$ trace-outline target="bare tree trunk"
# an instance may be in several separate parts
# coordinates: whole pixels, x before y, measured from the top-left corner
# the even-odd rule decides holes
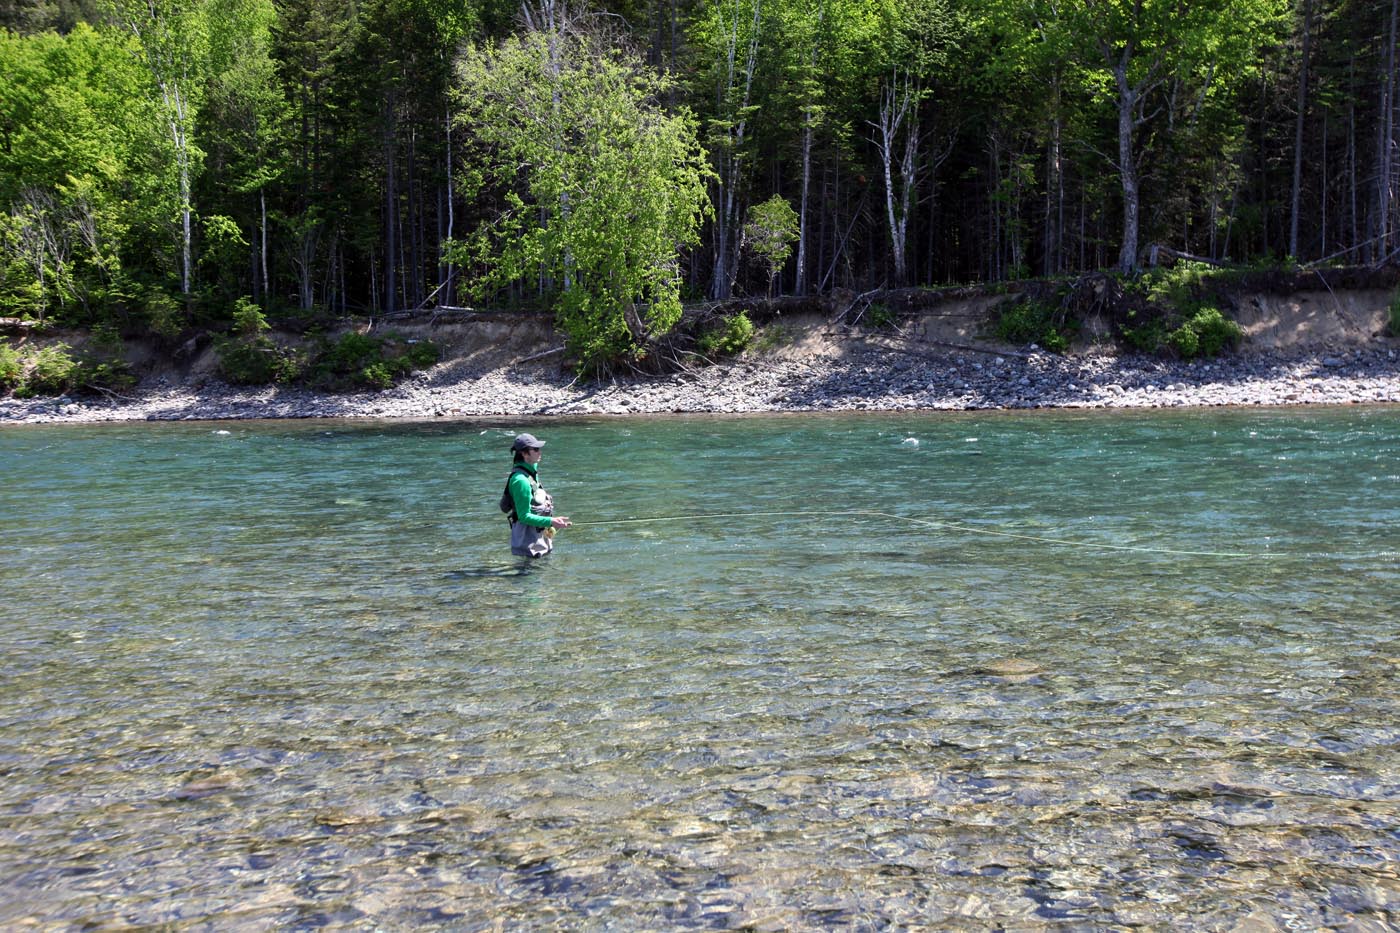
[[[423,239],[422,219],[424,211],[422,203],[422,193],[417,170],[416,142],[417,130],[416,124],[411,123],[408,134],[407,173],[408,199],[408,257],[405,307],[416,307],[421,303],[424,292],[423,285]]]
[[[446,221],[445,240],[451,240],[454,235],[454,200],[451,119],[450,107],[446,114],[445,127],[446,202]],[[451,262],[440,268],[444,286],[443,291],[438,304],[454,305],[455,301],[453,293],[454,287],[452,281],[456,270]]]
[[[746,119],[757,62],[761,16],[761,0],[752,0],[752,23],[742,77],[743,89],[736,107],[737,118],[727,133],[725,150],[718,155],[718,187],[714,268],[711,297],[717,299],[730,298],[737,271],[740,242],[736,233],[739,223],[738,191],[742,175],[742,147],[746,137],[747,123]],[[721,82],[717,89],[719,113],[726,113],[726,105],[741,77],[736,70],[739,38],[739,0],[735,0],[734,19],[729,22]]]
[[[816,120],[810,100],[803,113],[802,168],[798,245],[795,274],[795,295],[804,296],[808,293],[807,269],[809,214],[809,196],[811,180],[811,156],[815,131]],[[816,67],[818,38],[813,37],[809,51],[808,67],[814,72]],[[818,10],[818,30],[824,20],[825,8],[823,3]]]
[[[183,31],[174,19],[179,13],[161,11],[159,4],[152,3],[116,7],[115,13],[141,46],[145,62],[161,95],[166,120],[174,149],[178,179],[177,183],[181,221],[181,290],[188,300],[192,291],[192,187],[193,155],[190,135],[195,116],[191,111],[188,89],[193,82],[191,54],[188,46],[182,46]]]
[[[1212,172],[1209,201],[1209,219],[1208,256],[1214,260],[1219,260],[1217,249],[1217,232],[1219,213],[1219,161],[1212,158],[1211,168]]]
[[[298,269],[300,309],[310,310],[314,304],[314,267],[320,231],[319,224],[307,223],[300,232],[296,262]]]
[[[1358,199],[1356,119],[1355,94],[1351,92],[1348,96],[1348,138],[1347,142],[1348,200],[1351,232],[1350,247],[1353,251],[1359,250],[1360,240],[1360,221]],[[1355,59],[1353,54],[1350,64],[1349,75],[1349,89],[1355,91]]]
[[[1061,263],[1060,255],[1063,226],[1063,210],[1064,188],[1062,169],[1061,137],[1062,123],[1059,113],[1058,98],[1058,77],[1055,81],[1056,110],[1052,122],[1047,156],[1044,237],[1045,244],[1042,270],[1045,275],[1055,275],[1060,271]]]
[[[259,187],[260,215],[260,266],[263,298],[266,302],[270,295],[268,267],[268,224],[265,188]]]
[[[192,201],[190,156],[188,139],[183,131],[178,134],[177,157],[179,164],[179,181],[181,212],[182,240],[182,273],[181,286],[182,294],[189,298],[192,290]]]
[[[829,244],[829,233],[831,224],[833,208],[828,207],[832,203],[830,163],[823,158],[822,167],[821,193],[819,203],[819,226],[817,235],[816,268],[818,272],[825,267]]]
[[[901,81],[895,73],[882,91],[878,122],[875,126],[879,134],[876,143],[880,154],[885,184],[886,218],[890,235],[896,282],[902,285],[907,281],[907,230],[913,193],[916,183],[918,140],[918,108],[919,90],[908,76]],[[895,161],[898,160],[898,184],[895,179]]]
[[[1118,262],[1119,270],[1124,273],[1135,272],[1138,267],[1140,192],[1134,148],[1135,113],[1138,103],[1137,91],[1129,83],[1127,72],[1127,53],[1115,64],[1114,73],[1118,89],[1118,122],[1119,170],[1123,199],[1123,230]]]
[[[384,255],[385,271],[384,311],[391,313],[397,309],[397,270],[399,249],[397,240],[398,232],[398,194],[397,190],[394,130],[395,110],[395,94],[391,90],[385,99],[383,137],[382,141],[385,163],[385,191],[384,214],[385,249]]]
[[[996,195],[1001,176],[1000,159],[1000,143],[999,132],[994,131],[991,137],[989,155],[991,162],[989,167],[987,201],[989,208],[989,217],[987,259],[988,265],[986,275],[989,280],[998,281],[1002,279],[1002,238],[1001,234],[1002,218],[1000,202]]]
[[[802,170],[799,221],[798,247],[796,260],[794,293],[799,296],[807,295],[807,277],[806,273],[808,242],[809,195],[811,171],[811,156],[813,133],[814,133],[810,111],[805,115],[802,146]]]
[[[1385,59],[1385,74],[1382,81],[1382,107],[1380,161],[1379,168],[1378,239],[1376,247],[1376,261],[1382,261],[1389,256],[1396,223],[1396,151],[1396,76],[1397,31],[1400,27],[1400,0],[1391,0],[1390,19]]]
[[[1295,123],[1293,176],[1290,203],[1289,255],[1296,259],[1300,258],[1299,247],[1299,231],[1301,196],[1304,133],[1308,103],[1308,88],[1311,48],[1312,0],[1303,0],[1302,29],[1302,44],[1300,58],[1297,109]]]
[[[1329,255],[1328,237],[1329,231],[1329,195],[1330,181],[1328,160],[1329,140],[1329,122],[1327,110],[1325,108],[1322,115],[1322,136],[1321,149],[1322,157],[1320,193],[1320,239],[1319,256]]]

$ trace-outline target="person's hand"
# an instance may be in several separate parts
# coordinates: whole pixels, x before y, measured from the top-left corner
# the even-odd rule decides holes
[[[551,518],[551,527],[559,529],[571,527],[572,522],[568,517],[563,516]]]

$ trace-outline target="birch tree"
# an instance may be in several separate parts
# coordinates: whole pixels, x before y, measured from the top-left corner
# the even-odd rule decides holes
[[[201,101],[208,53],[206,0],[110,0],[112,14],[137,41],[141,56],[159,96],[160,114],[172,148],[180,230],[180,273],[181,291],[188,301],[192,291],[193,218],[192,185],[204,155],[193,137]]]
[[[226,185],[238,194],[256,200],[249,208],[254,232],[256,273],[253,279],[253,294],[265,305],[271,293],[268,188],[277,182],[287,165],[282,136],[289,110],[276,77],[276,64],[271,55],[272,28],[277,16],[271,0],[211,0],[209,8],[210,28],[210,80],[205,113],[209,127],[211,155],[217,150]]]
[[[553,282],[552,303],[572,349],[584,367],[597,370],[638,359],[647,340],[670,329],[681,317],[679,252],[695,244],[706,212],[706,156],[697,139],[696,123],[686,111],[668,112],[659,105],[669,86],[629,54],[603,47],[587,31],[553,29],[548,21],[495,47],[469,47],[458,64],[456,127],[477,145],[475,170],[458,176],[465,197],[484,200],[489,215],[466,240],[451,245],[449,256],[475,271],[468,285],[483,298],[530,277]]]
[[[720,300],[731,296],[738,269],[741,223],[744,212],[743,187],[749,158],[750,120],[755,116],[754,87],[764,26],[764,0],[708,0],[694,34],[699,44],[713,108],[706,139],[714,161],[714,211],[710,297]]]
[[[1240,80],[1257,68],[1259,45],[1289,14],[1285,0],[1202,0],[1186,4],[1171,0],[1085,0],[1081,3],[1061,5],[1034,0],[1042,22],[1059,24],[1086,68],[1099,76],[1098,90],[1104,99],[1112,101],[1116,125],[1116,156],[1112,161],[1120,183],[1122,202],[1122,227],[1117,268],[1124,273],[1138,269],[1142,206],[1140,130],[1167,106],[1156,93],[1177,78],[1201,100],[1215,92],[1217,82]]]
[[[932,70],[942,63],[951,30],[950,17],[941,0],[890,0],[881,4],[877,54],[883,73],[879,80],[879,94],[874,139],[884,180],[885,212],[896,282],[902,284],[908,281],[908,227],[918,189],[922,144],[922,111]]]

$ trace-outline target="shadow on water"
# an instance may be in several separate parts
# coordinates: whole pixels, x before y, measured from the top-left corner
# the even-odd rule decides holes
[[[517,563],[462,568],[444,573],[444,578],[450,580],[461,580],[483,578],[501,578],[529,576],[540,571],[538,561],[522,558]]]

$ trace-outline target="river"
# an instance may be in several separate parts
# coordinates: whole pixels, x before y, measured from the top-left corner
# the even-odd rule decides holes
[[[1348,408],[1150,413],[786,416],[412,424],[305,422],[37,427],[0,430],[0,927],[593,929],[1169,928],[1385,928],[1400,922],[1400,614],[1400,409]],[[516,429],[547,439],[541,479],[579,526],[560,533],[555,554],[531,565],[510,557],[498,499]]]

